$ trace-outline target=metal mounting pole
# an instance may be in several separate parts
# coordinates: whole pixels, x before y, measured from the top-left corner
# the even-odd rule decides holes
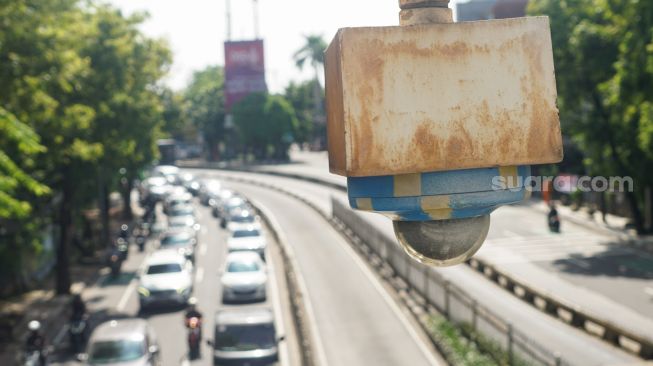
[[[450,0],[399,0],[399,5],[401,10],[399,15],[400,19],[400,25],[405,26],[433,23],[453,23],[453,15],[452,11],[448,6]]]
[[[231,11],[231,0],[226,0],[226,37],[227,41],[230,41],[232,37],[232,32]]]
[[[258,0],[252,0],[253,2],[253,19],[254,25],[253,23],[254,29],[254,33],[255,39],[259,39],[260,38],[259,27],[259,19],[258,4]]]

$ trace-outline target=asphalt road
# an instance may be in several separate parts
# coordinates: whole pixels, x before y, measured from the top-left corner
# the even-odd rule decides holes
[[[284,284],[278,279],[283,277],[281,258],[273,243],[273,238],[268,234],[268,273],[269,277],[268,300],[264,303],[229,305],[222,304],[220,283],[218,275],[226,254],[226,232],[219,228],[217,219],[213,218],[208,208],[196,204],[199,221],[202,226],[196,250],[195,280],[193,294],[198,300],[198,307],[204,315],[203,328],[203,340],[212,338],[213,334],[212,326],[216,310],[226,307],[265,306],[274,308],[278,333],[286,336],[286,340],[280,344],[280,365],[298,365],[299,361],[297,341],[291,325],[290,311]],[[139,313],[137,282],[134,275],[143,262],[147,253],[155,250],[155,241],[149,241],[146,253],[139,253],[133,245],[128,259],[123,265],[123,270],[119,279],[111,279],[105,272],[94,286],[86,289],[83,294],[91,315],[92,327],[109,318],[132,317],[146,318],[157,336],[161,352],[162,366],[185,365],[212,365],[211,348],[203,343],[201,359],[188,362],[187,357],[186,329],[183,324],[183,308],[171,308],[143,313]],[[61,354],[55,364],[74,365],[78,363],[71,354]],[[63,330],[59,339],[65,344],[67,335]]]
[[[236,184],[238,189],[273,214],[295,253],[301,274],[307,286],[309,306],[312,310],[312,323],[319,336],[318,354],[322,365],[433,365],[441,362],[423,336],[418,335],[416,326],[409,321],[407,316],[388,295],[379,282],[343,239],[322,217],[305,205],[285,195],[266,189],[244,184]]]
[[[571,327],[521,301],[467,266],[456,266],[456,267],[437,270],[451,281],[467,289],[473,298],[512,323],[514,328],[550,350],[559,353],[564,359],[573,364],[592,365],[615,364],[637,364],[640,360],[577,329]],[[344,200],[346,196],[343,192],[317,184],[288,178],[249,173],[201,171],[205,175],[226,175],[261,180],[268,184],[272,184],[301,195],[310,200],[326,211],[330,213],[330,195]],[[280,213],[284,213],[289,226],[298,232],[309,231],[306,242],[311,243],[328,231],[323,228],[326,222],[322,219],[323,225],[316,222],[314,227],[307,223],[300,225],[296,221],[316,214],[298,201],[279,193],[262,188],[252,188],[252,191],[257,192],[272,205],[279,206]],[[389,235],[393,235],[390,221],[379,215],[367,214],[366,217],[383,232]],[[318,262],[308,268],[322,268],[317,266],[322,263],[336,264],[327,253],[320,253]],[[309,254],[314,254],[318,249],[322,251],[322,246],[312,246]],[[517,212],[516,215],[521,216],[524,212]],[[293,215],[295,211],[302,215]],[[245,192],[251,192],[248,188]]]

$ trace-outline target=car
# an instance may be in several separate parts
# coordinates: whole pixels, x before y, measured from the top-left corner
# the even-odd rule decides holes
[[[198,193],[200,187],[200,183],[197,180],[192,174],[188,173],[185,173],[180,176],[180,181],[182,186],[190,193],[194,196]]]
[[[163,177],[171,184],[180,184],[180,171],[178,167],[170,165],[160,165],[153,168],[152,172],[152,176],[158,176]]]
[[[221,217],[222,211],[228,200],[237,195],[234,191],[227,189],[222,189],[217,196],[209,201],[209,205],[212,210],[212,215],[215,217]]]
[[[221,278],[222,290],[222,299],[224,303],[246,301],[266,301],[267,272],[265,264],[262,260],[258,253],[249,251],[227,253],[224,267]]]
[[[278,362],[278,343],[284,340],[284,336],[277,336],[273,312],[270,308],[226,309],[218,311],[215,315],[214,339],[208,342],[213,348],[214,365],[268,365]]]
[[[169,229],[161,238],[159,245],[159,249],[168,249],[175,250],[180,254],[184,255],[187,260],[194,261],[195,257],[195,249],[197,242],[196,233],[191,231],[186,228],[182,228],[180,229]]]
[[[171,304],[181,306],[185,306],[192,292],[192,264],[181,254],[174,250],[161,250],[154,252],[147,257],[143,267],[139,273],[139,285],[138,289],[140,306],[141,310],[145,310],[150,307],[158,305],[167,305]]]
[[[245,228],[240,228],[232,232],[230,237],[227,240],[227,247],[229,252],[250,251],[257,252],[264,261],[265,259],[265,250],[267,245],[266,240],[260,229],[256,229],[253,227],[247,227]]]
[[[192,200],[193,196],[187,192],[183,192],[185,193],[179,194],[169,195],[164,202],[164,213],[168,214],[167,213],[173,209],[179,206],[188,206],[192,204]]]
[[[251,209],[247,202],[245,198],[237,195],[233,195],[232,197],[227,200],[224,204],[219,207],[218,217],[220,217],[220,223],[221,227],[225,228],[230,218],[230,216],[235,215],[243,210]]]
[[[210,200],[217,196],[220,192],[222,188],[222,185],[220,181],[212,179],[202,181],[202,184],[198,194],[199,199],[201,204],[208,205]]]
[[[156,176],[154,177],[150,177],[146,179],[141,183],[139,191],[141,203],[149,201],[154,202],[161,200],[167,191],[170,187],[167,180],[163,177]]]
[[[237,210],[229,216],[227,225],[226,227],[229,232],[233,232],[237,230],[244,229],[249,229],[260,230],[261,228],[260,220],[251,210],[247,209]]]
[[[156,336],[146,320],[134,318],[130,319],[111,320],[101,324],[95,328],[89,339],[86,353],[80,357],[88,365],[121,365],[140,366],[159,365],[161,361],[159,355],[159,347]]]

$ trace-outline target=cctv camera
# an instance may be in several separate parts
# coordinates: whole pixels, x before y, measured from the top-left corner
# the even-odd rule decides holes
[[[330,172],[347,177],[350,206],[356,209],[381,213],[393,219],[397,240],[410,256],[424,263],[441,266],[453,265],[465,261],[480,248],[488,232],[491,212],[501,206],[523,200],[529,194],[523,178],[530,175],[530,165],[561,162],[563,156],[549,21],[546,17],[512,19],[444,24],[418,24],[402,27],[341,28],[325,53],[325,70],[329,164]]]
[[[391,218],[398,241],[409,255],[422,263],[439,266],[447,266],[462,263],[471,257],[480,247],[484,241],[489,229],[491,212],[500,206],[521,201],[529,194],[528,188],[523,184],[530,171],[530,166],[489,168],[453,171],[369,177],[348,177],[348,193],[350,204],[353,208],[381,213]]]

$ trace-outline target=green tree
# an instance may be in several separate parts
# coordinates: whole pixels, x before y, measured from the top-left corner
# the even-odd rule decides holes
[[[218,66],[209,66],[203,70],[195,72],[189,85],[183,93],[184,102],[184,114],[186,119],[196,126],[203,136],[205,144],[208,148],[209,152],[209,159],[214,160],[218,158],[220,143],[225,141],[224,118],[225,120],[224,101],[224,76],[223,69]]]
[[[573,138],[584,152],[586,169],[592,174],[631,176],[635,184],[635,191],[626,193],[631,209],[633,220],[639,232],[643,230],[642,206],[644,187],[653,185],[653,177],[649,173],[653,167],[653,156],[651,147],[651,107],[653,99],[653,31],[653,5],[650,1],[582,0],[540,0],[529,3],[529,14],[548,14],[551,19],[552,36],[557,75],[560,110],[563,132]]]
[[[294,140],[293,132],[297,129],[298,122],[293,109],[289,102],[281,95],[270,95],[266,93],[253,93],[234,105],[233,110],[234,122],[239,135],[241,144],[245,147],[245,153],[252,153],[256,159],[273,158],[281,160],[287,159],[288,148]]]
[[[327,47],[327,44],[321,35],[305,35],[305,43],[294,55],[294,59],[298,68],[302,70],[306,63],[310,63],[314,71],[313,94],[313,124],[314,136],[322,146],[326,146],[326,132],[324,110],[324,93],[319,80],[320,71],[324,64],[324,53]]]
[[[0,5],[1,30],[0,53],[0,102],[4,109],[29,126],[39,136],[47,153],[38,155],[32,164],[23,167],[36,180],[52,188],[57,195],[58,207],[51,207],[52,202],[33,201],[41,206],[37,208],[38,213],[53,212],[58,227],[56,276],[58,293],[68,293],[70,284],[68,246],[71,239],[74,206],[78,201],[79,195],[74,183],[83,178],[80,168],[96,161],[102,151],[102,146],[90,141],[90,131],[94,122],[95,111],[80,101],[83,76],[89,72],[89,63],[77,51],[89,31],[84,14],[74,0],[57,0],[42,2],[22,0]],[[10,240],[11,244],[20,248],[17,252],[30,249],[49,221],[36,218],[25,225],[33,233],[23,236],[25,230],[20,226]]]
[[[316,86],[322,89],[316,80],[312,80],[299,83],[291,82],[286,88],[284,94],[285,98],[290,102],[296,113],[298,121],[298,127],[294,133],[295,137],[295,141],[302,144],[311,142],[313,137],[313,129],[316,124],[314,120],[315,116],[315,105],[313,95]],[[322,90],[319,95],[324,95]],[[321,104],[324,103],[322,99]]]

